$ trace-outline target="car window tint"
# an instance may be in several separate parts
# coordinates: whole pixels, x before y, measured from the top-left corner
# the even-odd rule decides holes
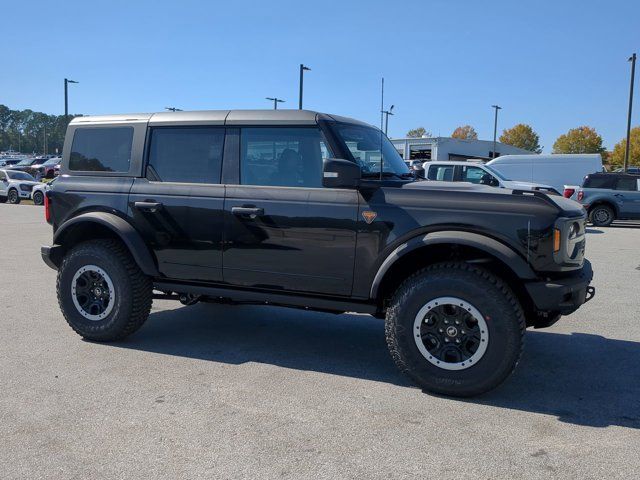
[[[319,130],[314,128],[243,128],[241,132],[241,183],[245,185],[254,185],[300,187],[314,187],[318,188],[322,186],[322,164],[323,158],[330,158],[330,153]]]
[[[429,166],[428,178],[429,180],[446,181],[453,181],[453,177],[454,167],[452,166]]]
[[[472,167],[462,166],[462,181],[478,184],[481,182],[482,178],[486,173],[483,169],[476,167]]]
[[[133,135],[133,127],[101,127],[99,128],[79,128],[75,130],[69,162],[69,169],[75,171],[129,172]]]
[[[225,130],[220,127],[186,127],[182,128],[157,128],[152,130],[149,153],[148,170],[153,170],[150,178],[165,182],[196,183],[220,183]]]
[[[615,187],[616,179],[615,175],[595,175],[591,176],[587,176],[584,182],[583,187],[588,188],[593,188],[612,189]]]
[[[637,191],[637,182],[636,178],[630,177],[619,177],[616,186],[616,190],[633,191]]]

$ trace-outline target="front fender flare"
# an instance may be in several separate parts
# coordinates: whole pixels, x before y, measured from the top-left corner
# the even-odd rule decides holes
[[[407,254],[419,248],[432,245],[453,244],[473,247],[489,254],[501,261],[506,265],[520,278],[524,280],[533,280],[538,277],[525,260],[510,247],[492,238],[476,233],[461,231],[440,231],[427,234],[419,237],[415,237],[400,245],[386,257],[380,266],[373,280],[370,291],[370,298],[376,299],[379,289],[386,274],[395,262]]]
[[[72,218],[63,223],[57,230],[54,236],[53,245],[64,245],[65,237],[74,227],[84,223],[94,223],[108,228],[116,234],[123,242],[127,247],[136,262],[142,271],[147,275],[157,277],[159,274],[156,264],[148,248],[140,235],[130,223],[118,216],[107,212],[88,212]]]

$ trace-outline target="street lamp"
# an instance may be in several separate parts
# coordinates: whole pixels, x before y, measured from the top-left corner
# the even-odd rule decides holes
[[[299,109],[301,110],[303,107],[303,83],[304,71],[308,71],[312,70],[308,67],[302,64],[300,64],[299,69],[300,67],[299,76]]]
[[[390,110],[383,110],[382,112],[385,116],[385,135],[389,134],[388,133],[388,123],[390,114],[391,116],[395,115],[392,113],[394,108],[394,105],[391,105],[389,109]]]
[[[283,103],[286,101],[275,97],[266,97],[266,99],[274,102],[274,110],[277,110],[277,104],[279,103]]]
[[[493,147],[492,158],[496,158],[496,146],[497,126],[498,110],[502,109],[503,108],[497,105],[492,105],[492,106],[495,110],[494,124],[493,143]]]
[[[79,82],[65,78],[64,81],[64,91],[65,111],[65,119],[69,118],[68,117],[68,84],[70,83],[75,84],[79,83]]]
[[[181,111],[183,111],[184,110],[174,107],[165,107],[166,110],[174,112]]]
[[[627,60],[631,62],[631,70],[630,91],[629,98],[628,117],[626,137],[626,145],[624,163],[624,172],[627,173],[629,160],[630,148],[630,131],[631,127],[632,107],[633,98],[634,80],[635,73],[636,55],[634,52],[631,57]]]

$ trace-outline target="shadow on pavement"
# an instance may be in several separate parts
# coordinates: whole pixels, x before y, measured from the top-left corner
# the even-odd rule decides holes
[[[383,321],[364,315],[336,315],[273,307],[198,304],[194,306],[154,312],[140,332],[113,346],[230,364],[252,362],[265,363],[298,370],[306,370],[383,382],[405,387],[413,386],[394,366],[386,349]],[[614,425],[640,429],[640,343],[610,339],[596,335],[575,333],[563,334],[528,330],[526,337],[525,354],[515,374],[495,391],[465,402],[557,416],[563,422],[598,427]]]

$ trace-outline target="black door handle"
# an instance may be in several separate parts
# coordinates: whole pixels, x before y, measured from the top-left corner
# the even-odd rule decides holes
[[[257,207],[240,207],[232,207],[231,212],[235,215],[248,215],[253,217],[260,216],[264,215],[264,209]]]
[[[162,203],[156,202],[136,201],[134,204],[135,208],[140,209],[138,210],[148,211],[152,213],[156,212],[162,208]]]

